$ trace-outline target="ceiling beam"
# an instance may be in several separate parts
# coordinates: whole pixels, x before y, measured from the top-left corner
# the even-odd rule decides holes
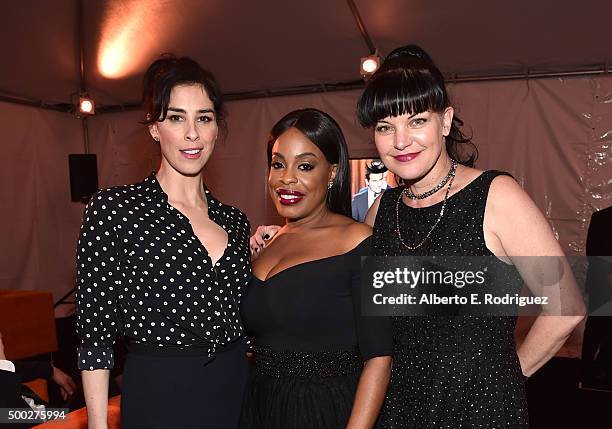
[[[83,29],[83,21],[84,19],[83,4],[82,0],[76,0],[77,6],[77,43],[79,51],[78,53],[79,73],[79,87],[81,94],[86,92],[85,60],[84,36]]]
[[[347,0],[348,5],[354,18],[356,24],[361,35],[369,50],[369,55],[374,55],[377,50],[375,45],[369,34],[365,25],[360,15],[357,7],[354,0]]]
[[[445,75],[446,83],[478,82],[512,80],[518,80],[539,79],[607,76],[612,74],[612,69],[605,65],[580,68],[572,71],[544,71],[540,72],[528,70],[522,73],[479,75]],[[242,92],[224,93],[224,101],[234,101],[250,99],[297,95],[351,90],[364,88],[365,84],[360,80],[353,81],[289,87],[272,90],[265,90]],[[22,105],[74,114],[75,107],[70,103],[63,103],[49,104],[41,100],[8,95],[0,90],[0,101],[9,103]],[[96,115],[115,112],[139,110],[142,106],[135,101],[122,104],[114,105],[96,105]]]
[[[32,107],[48,110],[57,111],[67,113],[74,113],[74,106],[70,103],[61,103],[51,104],[39,99],[34,99],[25,97],[21,97],[7,94],[0,91],[0,101],[2,102]]]

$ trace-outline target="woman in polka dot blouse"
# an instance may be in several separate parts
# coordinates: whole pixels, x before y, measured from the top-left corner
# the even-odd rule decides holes
[[[236,428],[247,370],[239,303],[250,277],[249,224],[243,213],[216,200],[204,185],[200,174],[213,150],[223,118],[221,94],[214,77],[191,59],[166,56],[150,65],[144,80],[145,122],[153,139],[161,146],[161,166],[141,183],[102,190],[93,197],[86,209],[78,245],[78,330],[80,338],[78,365],[82,372],[90,429],[107,427],[107,398],[109,369],[113,367],[113,346],[117,335],[123,335],[128,344],[121,403],[122,428]]]

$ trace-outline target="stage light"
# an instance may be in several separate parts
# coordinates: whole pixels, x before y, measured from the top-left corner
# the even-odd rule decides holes
[[[198,27],[206,20],[206,10],[212,8],[212,2],[199,2],[198,14],[186,14],[180,12],[183,1],[155,0],[105,0],[101,24],[97,60],[98,70],[103,77],[110,79],[120,79],[142,73],[151,62],[158,57],[161,52],[166,52],[181,41],[186,29]]]
[[[95,113],[95,105],[94,100],[85,95],[81,95],[79,98],[79,113],[86,115],[94,115]]]
[[[374,74],[379,67],[381,62],[379,56],[374,54],[375,55],[370,55],[366,57],[361,57],[360,68],[360,73],[363,78],[367,78]]]

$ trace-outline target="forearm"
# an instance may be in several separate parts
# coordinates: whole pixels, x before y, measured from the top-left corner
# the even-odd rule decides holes
[[[532,375],[556,354],[579,323],[583,318],[583,316],[558,316],[540,315],[536,319],[520,347],[517,351],[523,374],[528,377]]]
[[[392,358],[387,356],[373,358],[365,362],[359,382],[350,418],[347,427],[349,429],[373,428],[378,416],[384,400],[390,378]]]
[[[107,429],[108,390],[109,382],[109,370],[103,369],[98,369],[91,371],[82,371],[82,377],[85,400],[87,408],[88,420],[88,429]]]

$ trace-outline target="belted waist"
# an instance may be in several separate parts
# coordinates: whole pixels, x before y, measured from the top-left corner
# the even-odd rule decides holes
[[[244,344],[244,340],[240,339],[223,346],[211,344],[200,344],[188,346],[170,345],[162,345],[131,341],[127,343],[128,352],[140,355],[150,356],[171,357],[205,357],[213,359],[214,355],[223,353],[234,349]]]
[[[360,355],[355,351],[318,351],[314,352],[292,351],[277,351],[261,347],[254,347],[255,359],[255,371],[275,378],[288,377],[330,377],[344,375],[356,372],[361,370],[363,365]]]

